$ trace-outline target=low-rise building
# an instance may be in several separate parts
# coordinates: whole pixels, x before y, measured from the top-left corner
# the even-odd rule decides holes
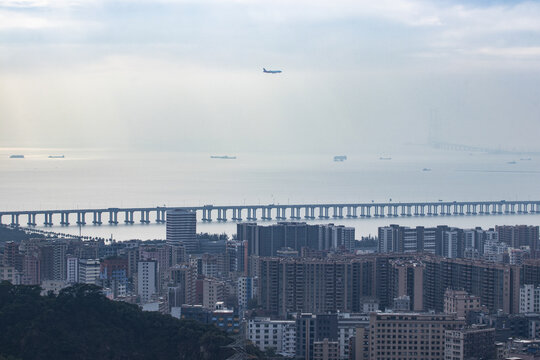
[[[471,328],[467,328],[448,330],[445,333],[445,360],[494,359],[495,359],[497,354],[495,344],[495,328],[479,327],[473,327]]]
[[[291,357],[295,355],[296,337],[296,324],[294,320],[272,320],[269,318],[255,318],[247,320],[246,337],[249,340],[262,351],[265,351],[271,348],[273,348],[277,354],[288,357]]]
[[[370,360],[383,360],[392,359],[411,360],[424,359],[428,360],[443,359],[445,351],[445,331],[459,328],[465,325],[465,319],[458,319],[455,314],[417,313],[370,313]]]

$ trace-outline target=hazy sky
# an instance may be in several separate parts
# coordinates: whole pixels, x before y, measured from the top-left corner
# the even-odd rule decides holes
[[[426,143],[434,122],[439,140],[454,143],[524,149],[540,149],[540,2],[502,1],[331,0],[9,0],[0,0],[0,146],[107,147],[224,152],[293,150],[298,151],[360,152],[375,147],[383,149],[391,144]],[[281,75],[262,74],[262,67],[284,70]]]

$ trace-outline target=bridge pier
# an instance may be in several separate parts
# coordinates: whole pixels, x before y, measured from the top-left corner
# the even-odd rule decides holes
[[[249,221],[256,221],[257,219],[256,210],[258,209],[254,208],[247,208],[247,215],[246,219]]]
[[[242,221],[242,209],[240,208],[233,208],[233,215],[232,220],[235,221]]]
[[[68,212],[65,212],[61,213],[61,220],[60,224],[65,226],[69,226],[69,214]]]
[[[370,218],[371,216],[371,206],[368,205],[366,208],[366,218]]]
[[[93,222],[91,222],[95,225],[101,225],[102,223],[101,219],[101,215],[102,213],[98,211],[94,211],[93,214]]]
[[[286,208],[284,207],[278,207],[280,208],[276,208],[277,212],[276,219],[279,220],[286,220]]]
[[[414,205],[414,216],[419,216],[419,205]]]
[[[36,214],[34,213],[29,213],[28,216],[28,220],[27,225],[30,226],[36,226]],[[1,224],[1,220],[0,222]]]
[[[228,220],[227,217],[227,209],[225,208],[221,209],[218,209],[218,220],[221,221],[226,222]]]
[[[12,214],[11,226],[16,227],[20,226],[19,223],[19,214]]]
[[[86,225],[85,218],[85,212],[77,212],[77,225]]]
[[[124,223],[129,224],[134,224],[133,215],[134,217],[134,212],[129,210],[126,210],[125,212],[125,216]]]
[[[160,209],[157,209],[156,214],[156,223],[166,223],[166,215],[164,211]]]
[[[50,213],[46,213],[44,214],[45,216],[44,225],[47,226],[51,226],[53,225],[52,216],[54,214]]]
[[[111,210],[110,212],[109,210],[109,224],[113,225],[111,224],[117,225],[118,223],[117,217],[118,213],[118,211]],[[141,222],[142,222],[143,215],[143,211],[141,211]]]

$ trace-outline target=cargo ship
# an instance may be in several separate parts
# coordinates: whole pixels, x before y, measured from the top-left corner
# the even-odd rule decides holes
[[[229,160],[232,159],[236,159],[236,156],[229,156],[225,155],[221,156],[217,155],[213,155],[211,156],[210,157],[210,158],[215,159],[225,159]]]
[[[345,155],[341,155],[337,156],[334,156],[334,161],[337,162],[341,162],[347,160],[347,156]]]
[[[24,155],[16,154],[12,155],[10,155],[10,158],[15,159],[21,159],[25,157]]]

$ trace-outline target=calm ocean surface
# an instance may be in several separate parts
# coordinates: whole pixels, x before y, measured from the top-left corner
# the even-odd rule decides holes
[[[540,200],[540,157],[508,154],[500,155],[441,151],[411,146],[406,152],[349,154],[346,162],[332,162],[333,154],[242,154],[218,154],[238,156],[236,160],[211,159],[209,153],[136,153],[113,150],[27,149],[0,148],[0,210],[15,210],[120,207],[213,205],[232,204],[281,204],[339,202],[404,201],[514,200]],[[408,226],[445,224],[463,227],[491,227],[498,224],[521,224],[540,225],[540,215],[499,216],[481,216],[362,219],[343,219],[316,221],[311,223],[326,223],[331,222],[357,227],[357,237],[376,233],[379,226],[392,223]],[[116,240],[165,238],[165,226],[156,224],[149,225],[85,226],[81,229],[83,235],[106,237],[113,236]],[[198,231],[233,234],[236,230],[236,224],[230,221],[226,223],[198,223]],[[53,226],[50,230],[78,234],[78,226]],[[9,159],[10,154],[24,154],[25,159]],[[49,159],[48,155],[65,155],[65,159]],[[391,160],[379,160],[380,156],[391,157]]]

